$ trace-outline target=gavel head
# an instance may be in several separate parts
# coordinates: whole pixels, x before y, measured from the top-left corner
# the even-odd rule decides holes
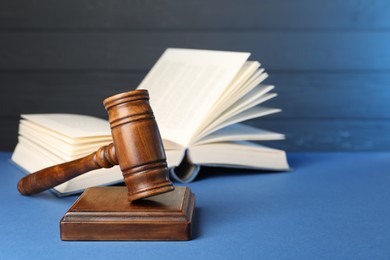
[[[103,101],[106,111],[107,109],[115,150],[115,155],[124,178],[125,183],[128,189],[128,200],[132,201],[170,191],[174,189],[169,177],[165,153],[158,127],[151,108],[149,104],[149,96],[147,90],[134,90],[129,92],[118,94],[108,98]]]

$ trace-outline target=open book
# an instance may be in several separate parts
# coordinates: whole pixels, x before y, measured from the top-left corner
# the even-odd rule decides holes
[[[279,112],[279,109],[265,107],[261,104],[277,95],[269,92],[275,87],[261,84],[267,76],[257,61],[247,61],[250,53],[182,49],[167,49],[138,87],[149,91],[151,105],[155,115],[163,140],[171,175],[174,179],[183,182],[192,181],[198,174],[200,165],[249,168],[271,170],[289,170],[285,151],[266,147],[250,141],[262,141],[283,139],[284,135],[270,131],[258,129],[242,124],[243,121]],[[12,157],[13,161],[30,173],[52,165],[82,157],[95,151],[101,146],[111,142],[111,135],[108,121],[87,116],[64,114],[38,114],[36,115],[22,115],[19,130],[19,140]],[[100,169],[87,173],[54,188],[58,194],[67,194],[81,191],[87,187],[115,183],[123,180],[121,171],[115,167],[110,169]]]
[[[200,165],[250,168],[272,170],[288,170],[289,168],[284,151],[265,147],[248,141],[262,141],[283,139],[284,135],[243,125],[241,122],[279,112],[280,109],[264,107],[262,103],[277,95],[270,92],[275,86],[261,84],[268,76],[257,61],[248,61],[250,53],[203,50],[183,49],[167,49],[140,84],[138,89],[148,89],[150,96],[150,100],[163,140],[173,179],[186,182],[191,181],[196,177]]]

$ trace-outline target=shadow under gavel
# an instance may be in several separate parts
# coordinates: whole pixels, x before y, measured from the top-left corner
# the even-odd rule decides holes
[[[54,187],[71,179],[89,171],[101,168],[109,168],[119,164],[121,170],[128,190],[128,200],[131,201],[152,196],[174,190],[174,187],[169,179],[165,153],[159,130],[149,103],[149,96],[147,90],[134,90],[129,92],[118,94],[108,98],[103,101],[106,111],[107,109],[113,139],[113,143],[100,148],[95,152],[83,158],[46,168],[26,176],[18,182],[18,189],[21,194],[26,195],[35,194]]]

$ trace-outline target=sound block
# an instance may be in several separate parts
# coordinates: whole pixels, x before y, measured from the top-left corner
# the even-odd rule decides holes
[[[128,203],[127,186],[122,187],[95,187],[87,189],[70,208],[63,217],[60,222],[60,234],[62,240],[151,240],[155,241],[162,240],[191,240],[191,229],[195,200],[195,196],[188,187],[175,187],[174,191],[135,201]]]

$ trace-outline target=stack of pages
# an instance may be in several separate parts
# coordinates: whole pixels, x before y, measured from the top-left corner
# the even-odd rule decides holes
[[[30,115],[22,115],[19,126],[19,132],[18,143],[12,156],[12,161],[24,169],[28,174],[50,166],[77,159],[88,155],[95,151],[102,146],[108,144],[112,141],[109,123],[105,120],[93,117],[81,115],[61,114],[32,114]],[[118,166],[112,168],[95,170],[79,176],[52,189],[58,195],[66,195],[79,192],[88,187],[117,183],[123,181],[122,174]]]
[[[277,95],[272,92],[274,86],[261,83],[268,77],[258,61],[248,61],[250,53],[185,49],[167,49],[149,72],[138,88],[148,90],[152,107],[162,136],[172,178],[182,182],[192,181],[197,175],[201,165],[283,171],[290,169],[284,151],[263,146],[253,141],[282,140],[285,135],[265,130],[254,128],[243,124],[244,121],[280,112],[280,109],[266,107],[261,104]],[[45,165],[62,162],[93,152],[103,144],[111,142],[109,126],[107,121],[89,117],[88,120],[77,115],[42,115],[23,115],[21,122],[19,142],[12,158],[16,163],[29,172],[38,170]],[[99,170],[86,174],[68,182],[61,191],[66,193],[92,186],[114,183],[122,178],[119,169]],[[54,141],[57,137],[48,140],[43,137],[52,132],[62,137],[62,142]],[[44,129],[46,133],[42,135],[37,134]],[[37,131],[32,134],[33,125]],[[61,126],[66,123],[69,127]],[[26,132],[26,125],[30,126]],[[83,132],[75,134],[79,130]]]

